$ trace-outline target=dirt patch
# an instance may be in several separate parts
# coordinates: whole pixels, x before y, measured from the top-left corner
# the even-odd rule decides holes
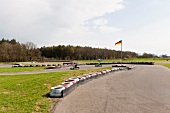
[[[43,85],[47,86],[48,90],[49,89],[53,86],[50,84],[45,84]]]
[[[3,92],[3,94],[10,94],[12,92]]]

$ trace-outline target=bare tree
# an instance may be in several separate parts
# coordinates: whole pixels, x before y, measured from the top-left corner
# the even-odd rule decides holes
[[[38,56],[39,59],[41,55],[41,54],[39,50],[39,48],[38,50],[36,45],[37,44],[35,44],[31,42],[27,42],[25,45],[27,57],[29,61],[36,60]]]

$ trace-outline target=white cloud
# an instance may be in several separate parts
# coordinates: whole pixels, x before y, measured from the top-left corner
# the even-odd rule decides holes
[[[87,37],[95,36],[95,32],[92,32],[86,25],[85,27],[85,22],[93,18],[104,16],[106,14],[112,13],[123,8],[123,0],[90,0],[92,1],[84,0],[52,0],[0,0],[0,19],[1,17],[0,26],[0,37],[15,38],[19,41],[25,42],[30,40],[38,45],[50,45],[62,43],[68,43],[73,44],[73,38],[75,42],[79,43],[78,39],[79,40],[83,40]],[[103,25],[98,28],[103,33],[110,31],[116,31],[117,29],[113,27],[105,25],[108,23],[104,18]],[[77,38],[77,41],[74,39]]]
[[[107,25],[108,23],[107,19],[103,18],[99,18],[101,19],[97,19],[93,21],[93,29],[96,31],[98,31],[103,34],[114,33],[122,30],[120,29],[122,28],[118,28],[112,27]]]
[[[93,23],[94,26],[104,26],[108,23],[107,19],[101,18],[100,19],[94,20]]]
[[[105,34],[109,33],[113,33],[112,34],[116,32],[121,31],[121,28],[118,28],[106,26],[102,26],[100,27],[99,28],[101,33],[107,33]]]

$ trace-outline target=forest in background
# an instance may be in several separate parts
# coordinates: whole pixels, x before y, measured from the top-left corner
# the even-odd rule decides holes
[[[10,39],[4,39],[0,40],[0,62],[16,62],[35,61],[43,61],[41,62],[47,61],[54,60],[52,61],[59,60],[95,60],[100,58],[103,59],[120,59],[121,51],[112,50],[105,48],[104,49],[100,48],[86,47],[67,45],[68,46],[62,45],[60,45],[48,47],[42,46],[44,47],[37,48],[36,44],[35,44],[32,42],[27,42],[24,44],[17,42],[16,39],[8,40]],[[144,52],[141,56],[137,53],[129,51],[123,51],[122,57],[123,59],[134,58],[157,58],[161,57],[164,58],[168,58],[168,56],[166,55],[157,56],[153,54],[145,53]]]

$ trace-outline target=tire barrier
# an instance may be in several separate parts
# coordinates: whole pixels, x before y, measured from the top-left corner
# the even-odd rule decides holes
[[[65,65],[57,64],[47,64],[37,65],[39,64],[31,65],[33,64],[29,65],[17,64],[15,64],[11,67],[46,67],[46,69],[57,69],[67,67],[71,66],[70,65],[66,65],[65,63]]]
[[[114,62],[110,63],[100,63],[102,65],[115,64],[129,64],[142,65],[154,65],[154,62]],[[86,65],[97,65],[98,63],[86,63]]]
[[[72,92],[75,88],[88,82],[94,79],[97,79],[103,76],[107,76],[106,75],[117,71],[128,70],[132,69],[136,66],[132,66],[130,67],[125,67],[117,68],[113,68],[110,70],[104,70],[100,71],[87,74],[83,74],[82,76],[78,76],[76,77],[70,78],[64,82],[60,85],[52,87],[51,86],[50,93],[49,92],[50,96],[51,97],[59,98],[67,96],[68,94]]]
[[[46,67],[46,69],[60,69],[62,67],[58,66],[49,66],[51,67]]]
[[[62,93],[62,97],[64,97],[68,95],[70,93],[76,88],[76,84],[74,84],[68,88],[64,89]]]
[[[71,68],[69,69],[71,70],[79,70],[79,67],[73,67]]]
[[[95,64],[95,67],[102,67],[102,64]]]

